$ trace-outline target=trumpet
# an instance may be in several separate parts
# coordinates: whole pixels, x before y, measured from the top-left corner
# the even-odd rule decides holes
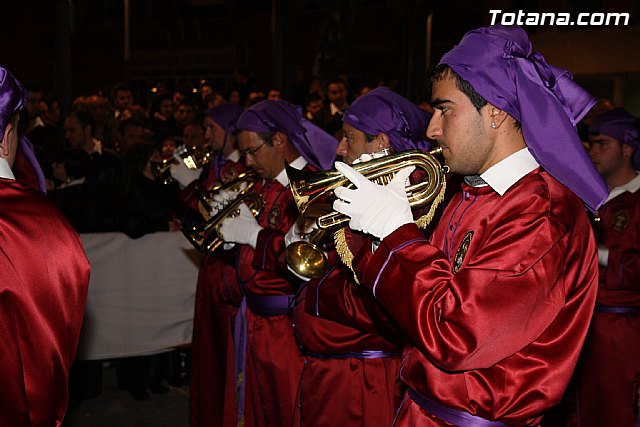
[[[202,224],[182,231],[185,236],[194,246],[198,250],[205,255],[213,253],[224,241],[221,235],[220,230],[223,221],[228,217],[233,217],[239,215],[239,208],[241,203],[246,203],[255,217],[262,211],[264,204],[262,197],[258,194],[248,192],[254,186],[256,181],[247,184],[246,188],[238,192],[236,198],[226,203],[222,209]]]
[[[301,171],[287,165],[286,169],[294,199],[301,214],[300,221],[315,219],[318,229],[303,237],[305,240],[295,242],[287,246],[285,256],[289,267],[299,275],[309,278],[321,277],[327,270],[327,259],[321,245],[328,235],[333,234],[332,230],[349,221],[348,217],[332,210],[327,202],[333,197],[333,190],[343,185],[354,186],[347,178],[336,170],[312,172]],[[405,187],[411,207],[421,207],[435,199],[444,183],[444,174],[449,170],[445,165],[444,169],[434,157],[443,151],[439,147],[427,153],[417,150],[394,153],[365,162],[353,165],[354,169],[378,184],[388,184],[399,170],[409,166],[414,166],[425,171],[427,175],[423,182]]]
[[[190,147],[180,146],[174,152],[174,156],[179,156],[186,167],[192,170],[200,169],[211,161],[212,153],[209,146],[198,147],[194,146]],[[174,157],[173,157],[159,161],[151,161],[152,174],[157,178],[155,179],[165,184],[168,184],[174,181],[174,180],[170,172],[171,165],[179,164],[179,161]]]
[[[394,153],[365,162],[352,165],[354,169],[371,181],[384,185],[389,183],[397,172],[406,167],[413,166],[426,172],[426,178],[419,183],[405,187],[411,208],[420,207],[431,202],[437,195],[444,181],[444,174],[448,171],[448,167],[442,167],[435,156],[443,151],[438,147],[428,152],[424,152],[420,150],[412,150]],[[354,185],[341,173],[335,170],[311,172],[299,170],[287,165],[286,170],[294,200],[303,217],[311,205],[315,205],[322,201],[326,202],[334,197],[333,192],[337,187],[346,186],[351,189]],[[348,223],[349,217],[331,210],[318,216],[316,222],[320,229],[329,229]]]
[[[323,248],[323,244],[332,231],[328,229],[314,229],[308,233],[300,236],[303,240],[297,241],[287,245],[285,252],[285,258],[288,265],[296,274],[309,279],[321,277],[325,274],[328,268],[328,261]],[[306,222],[304,217],[299,217],[300,228],[303,229]]]
[[[248,184],[257,182],[258,177],[252,169],[250,169],[245,172],[241,173],[234,179],[225,183],[219,182],[214,182],[208,189],[199,191],[197,195],[198,199],[198,210],[206,222],[211,216],[210,212],[215,195],[222,191],[227,191],[240,192],[243,183]]]

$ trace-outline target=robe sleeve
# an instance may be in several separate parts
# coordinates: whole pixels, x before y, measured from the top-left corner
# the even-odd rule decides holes
[[[364,272],[363,283],[371,289],[422,353],[443,369],[454,371],[489,367],[533,342],[554,319],[565,304],[567,283],[571,283],[572,277],[561,277],[565,249],[563,227],[549,216],[527,213],[506,221],[491,233],[457,274],[453,274],[450,263],[441,250],[428,243],[418,228],[413,224],[404,225],[386,238],[371,258]]]

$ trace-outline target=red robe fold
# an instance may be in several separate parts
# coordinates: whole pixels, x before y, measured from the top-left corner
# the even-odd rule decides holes
[[[235,422],[247,426],[292,426],[295,411],[295,397],[303,361],[293,335],[293,327],[290,313],[267,317],[260,316],[247,308],[247,341],[246,364],[244,373],[245,389],[245,405],[244,418]],[[298,281],[289,272],[280,268],[281,263],[274,263],[272,259],[282,257],[284,253],[283,240],[272,238],[287,231],[298,217],[298,212],[290,190],[274,180],[268,180],[259,192],[264,199],[264,209],[257,218],[260,225],[266,228],[259,233],[255,252],[249,245],[241,245],[238,252],[238,274],[241,287],[245,294],[261,296],[293,295],[297,291]],[[227,395],[225,408],[237,406],[238,397]],[[234,382],[227,381],[228,385],[235,386],[240,379],[236,378]],[[233,367],[227,370],[227,375],[233,375]]]
[[[577,398],[577,417],[572,421],[579,427],[616,426],[634,426],[637,418],[636,408],[640,374],[640,312],[624,314],[601,313],[596,310],[590,327],[577,374],[578,393]],[[596,232],[597,243],[609,249],[608,265],[600,268],[597,304],[612,307],[640,307],[640,192],[633,193],[625,192],[607,202],[599,211],[600,222]]]
[[[84,312],[89,281],[90,267],[77,234],[55,206],[40,193],[13,180],[0,179],[0,335],[2,342],[0,353],[2,364],[0,371],[0,425],[14,427],[41,427],[60,426],[66,411],[68,396],[68,376],[70,367],[74,359]]]
[[[476,188],[465,185],[448,205],[429,243],[414,224],[405,225],[386,237],[363,269],[362,283],[371,289],[409,337],[413,347],[405,354],[400,376],[408,386],[447,407],[514,426],[536,425],[546,411],[560,400],[575,366],[591,317],[596,296],[597,270],[596,245],[581,200],[547,173],[537,169],[519,180],[501,197],[488,186]],[[445,426],[449,425],[419,408],[411,399],[404,398],[395,425]]]
[[[214,254],[205,256],[201,261],[196,291],[191,352],[190,379],[190,426],[196,427],[223,426],[225,385],[228,360],[229,343],[231,339],[231,324],[242,298],[237,282],[234,256],[219,250]],[[211,168],[209,175],[203,183],[196,181],[186,188],[181,194],[185,203],[193,209],[197,210],[198,197],[197,193],[199,186],[208,187],[217,179],[214,175],[214,168]],[[223,166],[221,175],[226,176],[244,172],[244,164],[227,161]]]

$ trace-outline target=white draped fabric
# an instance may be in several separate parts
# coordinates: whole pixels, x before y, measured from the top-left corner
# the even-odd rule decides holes
[[[134,240],[121,233],[81,234],[86,254],[91,264],[91,277],[84,322],[77,354],[78,359],[95,360],[158,353],[172,347],[190,343],[191,339],[195,292],[200,256],[180,232],[157,232]]]

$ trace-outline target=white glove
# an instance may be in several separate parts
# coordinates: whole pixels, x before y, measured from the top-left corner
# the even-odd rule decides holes
[[[240,213],[238,216],[226,218],[222,223],[220,231],[225,242],[230,242],[242,244],[248,244],[255,249],[259,232],[264,228],[258,224],[258,223],[247,205],[242,202],[239,207]]]
[[[183,188],[189,185],[193,181],[199,178],[202,171],[201,169],[192,170],[187,168],[185,164],[180,160],[178,164],[172,164],[170,167],[171,175]]]
[[[287,246],[297,241],[305,240],[305,238],[315,230],[319,229],[315,221],[305,221],[303,230],[300,229],[301,222],[299,218],[298,220],[294,222],[294,223],[286,234],[284,238],[285,244]]]
[[[213,197],[210,203],[210,215],[213,216],[222,210],[230,201],[235,199],[240,191],[242,191],[247,187],[247,183],[243,182],[237,190],[226,190],[222,189],[216,192]]]
[[[382,186],[374,183],[346,164],[341,162],[336,162],[335,167],[357,187],[353,190],[341,186],[335,190],[335,194],[338,198],[333,205],[333,209],[350,217],[349,226],[353,229],[373,235],[381,240],[401,226],[413,222],[413,217],[405,189],[406,182],[415,167],[407,167],[399,171],[388,185]]]
[[[599,245],[598,250],[598,262],[600,266],[607,267],[608,265],[609,249],[601,245]]]

